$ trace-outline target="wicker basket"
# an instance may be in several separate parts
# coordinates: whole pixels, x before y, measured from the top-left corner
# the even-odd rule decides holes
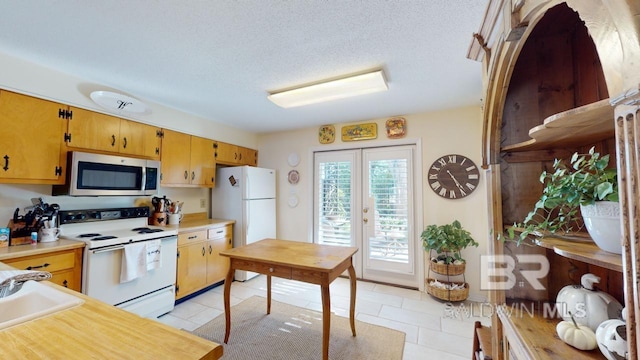
[[[464,262],[458,265],[454,264],[441,264],[430,260],[430,269],[436,273],[444,275],[460,275],[464,273],[466,267]]]
[[[447,301],[462,301],[468,299],[469,290],[469,286],[465,281],[463,289],[451,290],[439,288],[431,285],[430,284],[433,279],[427,278],[425,280],[427,293],[439,299]],[[446,284],[456,284],[460,285],[462,283],[458,283],[452,282],[453,283],[444,282],[440,282]]]

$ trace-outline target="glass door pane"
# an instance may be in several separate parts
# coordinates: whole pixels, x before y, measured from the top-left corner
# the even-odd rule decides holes
[[[415,273],[415,255],[413,231],[413,197],[412,148],[406,146],[380,149],[367,149],[363,150],[363,215],[364,263],[363,274],[365,278],[370,278],[382,281],[392,281],[398,283],[399,278],[405,277],[411,280]]]
[[[356,246],[352,223],[353,219],[353,204],[354,198],[352,192],[354,188],[356,172],[355,163],[358,157],[358,151],[336,151],[338,152],[317,153],[315,157],[315,189],[314,193],[315,201],[314,221],[316,230],[314,242],[322,244],[349,246]]]

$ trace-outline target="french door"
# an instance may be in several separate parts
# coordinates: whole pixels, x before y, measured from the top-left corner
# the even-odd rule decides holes
[[[388,147],[318,152],[314,156],[314,242],[342,246],[357,246],[359,250],[354,259],[357,277],[365,279],[414,287],[418,287],[416,241],[414,227],[414,182],[413,165],[415,149],[414,145]]]

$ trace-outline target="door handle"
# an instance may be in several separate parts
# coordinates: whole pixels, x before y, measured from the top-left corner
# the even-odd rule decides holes
[[[185,170],[184,175],[185,180],[188,179],[188,171]]]
[[[126,150],[127,144],[127,139],[125,136],[123,139],[123,148],[125,148]]]
[[[112,147],[115,146],[116,139],[115,135],[112,134],[112,141],[111,145]]]

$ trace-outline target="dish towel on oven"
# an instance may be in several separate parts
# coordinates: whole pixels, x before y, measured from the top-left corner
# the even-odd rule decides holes
[[[120,283],[128,282],[135,279],[147,275],[147,246],[146,242],[137,242],[139,243],[128,244],[124,246],[121,268],[120,279]]]
[[[147,271],[156,269],[160,268],[162,264],[161,261],[161,239],[146,241],[147,246],[146,250],[147,254],[146,262],[147,266]]]

